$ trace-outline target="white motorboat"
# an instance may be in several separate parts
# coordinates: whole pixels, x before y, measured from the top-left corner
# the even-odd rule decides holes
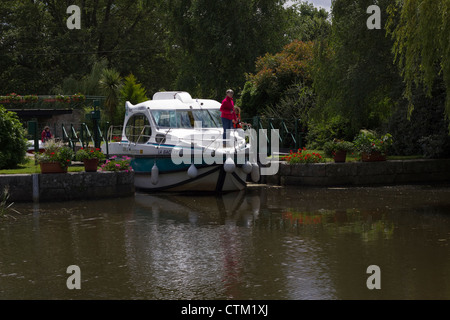
[[[220,103],[214,100],[202,99],[194,99],[186,92],[159,92],[154,95],[153,99],[136,105],[126,102],[124,124],[122,130],[121,141],[109,142],[102,146],[102,150],[110,156],[122,157],[127,156],[131,158],[131,165],[135,173],[135,186],[138,190],[157,191],[212,191],[217,192],[243,190],[246,186],[247,177],[250,173],[254,181],[259,180],[259,168],[256,161],[250,162],[250,144],[251,140],[242,129],[230,130],[227,140],[223,138],[223,130],[220,115]]]

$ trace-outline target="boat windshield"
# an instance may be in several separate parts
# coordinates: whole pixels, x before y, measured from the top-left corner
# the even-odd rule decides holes
[[[220,114],[220,110],[210,109],[204,109],[202,110],[152,110],[151,113],[154,120],[156,124],[159,128],[183,128],[190,129],[194,127],[196,121],[201,122],[202,128],[221,128]]]

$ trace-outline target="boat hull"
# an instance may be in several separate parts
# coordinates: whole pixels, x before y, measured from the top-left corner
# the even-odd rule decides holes
[[[172,172],[163,172],[158,174],[158,179],[155,185],[151,178],[151,172],[135,172],[135,188],[142,191],[166,191],[181,192],[185,191],[220,192],[228,192],[242,190],[246,187],[246,183],[247,175],[238,167],[231,173],[225,172],[223,165],[211,165],[198,168],[196,177],[189,177],[187,170],[183,170]]]

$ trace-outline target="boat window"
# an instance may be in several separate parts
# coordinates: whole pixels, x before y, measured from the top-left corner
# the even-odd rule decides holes
[[[151,113],[155,121],[156,125],[160,128],[182,128],[189,129],[194,128],[195,121],[200,121],[203,128],[216,128],[221,127],[220,116],[220,110],[152,110]]]
[[[211,127],[221,128],[222,126],[221,113],[219,109],[209,109],[207,110],[212,120],[212,123],[215,124]]]
[[[150,138],[152,132],[149,121],[146,115],[142,114],[137,114],[130,117],[127,122],[125,130],[125,134],[128,140],[128,141],[138,143],[147,143]]]
[[[202,123],[202,127],[205,128],[214,128],[218,127],[214,121],[211,115],[208,111],[209,110],[196,110],[192,113],[194,114],[195,121],[199,121]]]
[[[154,110],[151,112],[157,126],[161,128],[172,128],[177,127],[176,111],[174,110]]]

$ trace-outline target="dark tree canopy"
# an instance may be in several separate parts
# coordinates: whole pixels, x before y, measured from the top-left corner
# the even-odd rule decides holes
[[[175,85],[177,89],[185,88],[197,95],[215,98],[221,98],[228,87],[236,89],[243,86],[244,74],[253,70],[255,58],[269,52],[275,52],[280,49],[285,42],[284,32],[286,23],[286,12],[283,6],[284,1],[276,0],[218,0],[194,0],[190,1],[178,0],[169,0],[167,4],[169,14],[168,21],[172,45],[177,50],[179,74]]]

